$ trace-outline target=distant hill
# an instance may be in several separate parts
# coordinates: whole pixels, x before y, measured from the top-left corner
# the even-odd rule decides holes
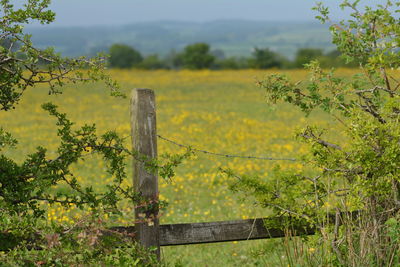
[[[163,56],[174,50],[179,51],[188,44],[199,42],[205,42],[210,44],[213,50],[223,50],[226,56],[249,56],[254,47],[262,48],[267,47],[292,59],[298,48],[309,47],[315,48],[332,49],[331,38],[327,26],[314,22],[291,22],[249,21],[231,20],[233,21],[216,21],[203,23],[181,22],[168,21],[139,23],[124,26],[104,27],[97,26],[89,27],[54,27],[48,26],[27,28],[29,33],[33,34],[33,42],[40,47],[52,46],[66,56],[92,55],[102,51],[107,51],[109,46],[115,43],[124,43],[134,47],[144,54],[158,53]]]

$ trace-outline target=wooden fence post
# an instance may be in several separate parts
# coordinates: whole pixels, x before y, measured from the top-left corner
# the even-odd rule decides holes
[[[132,142],[132,149],[149,158],[157,158],[157,152],[156,118],[155,101],[155,95],[153,91],[149,89],[135,89],[132,91],[131,106],[131,120]],[[143,247],[155,247],[157,256],[160,259],[160,251],[158,209],[143,213],[143,207],[135,207],[135,213],[136,223],[135,225],[136,239]],[[158,178],[157,174],[146,171],[143,161],[134,160],[133,165],[133,183],[136,191],[141,195],[145,202],[150,203],[158,203]],[[150,222],[145,219],[151,219]]]

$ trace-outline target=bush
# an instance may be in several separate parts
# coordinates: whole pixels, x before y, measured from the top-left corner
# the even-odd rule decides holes
[[[185,47],[184,51],[179,56],[181,60],[182,64],[184,68],[193,69],[200,69],[211,68],[214,63],[215,59],[215,58],[210,52],[210,48],[208,44],[204,43],[197,43],[195,44],[189,45]]]
[[[110,47],[109,52],[110,56],[109,57],[109,66],[113,68],[132,68],[132,67],[136,66],[143,61],[143,57],[142,56],[138,51],[131,47],[127,45],[121,44],[115,44]]]
[[[391,70],[400,68],[399,47],[400,20],[397,15],[399,3],[387,2],[386,6],[378,5],[376,9],[367,7],[364,11],[358,10],[357,1],[350,3],[346,0],[341,6],[353,10],[351,20],[331,25],[333,40],[346,62],[360,62],[361,72],[350,78],[337,77],[333,71],[323,71],[317,61],[312,61],[305,66],[310,72],[309,79],[300,82],[291,80],[284,75],[278,74],[269,76],[259,84],[266,92],[269,103],[286,102],[299,108],[307,115],[316,110],[328,113],[336,123],[332,128],[324,129],[317,125],[306,126],[297,133],[297,139],[309,145],[309,153],[298,158],[298,163],[302,165],[301,169],[283,170],[278,168],[265,179],[244,176],[236,179],[231,189],[244,192],[255,198],[259,204],[273,211],[274,216],[286,222],[283,227],[287,229],[308,225],[315,226],[317,230],[317,236],[301,241],[296,250],[302,252],[289,254],[288,264],[292,265],[329,266],[398,266],[400,261],[398,232],[400,228],[400,96],[398,90],[400,83]],[[321,56],[321,51],[309,50],[299,54],[299,62],[303,63],[312,56]],[[319,19],[323,22],[330,21],[328,9],[319,3],[316,8],[320,13]],[[227,171],[230,176],[236,176]]]
[[[303,68],[305,64],[309,64],[311,61],[319,59],[323,56],[323,52],[321,49],[309,48],[302,48],[297,51],[294,62],[294,66],[297,68]]]
[[[285,59],[280,55],[278,53],[274,52],[267,48],[263,49],[255,48],[253,54],[252,52],[252,57],[249,61],[249,67],[257,69],[258,69],[281,68],[284,64]]]
[[[157,54],[152,54],[154,55],[150,55],[144,58],[142,62],[137,65],[138,68],[146,69],[147,70],[164,69],[168,68],[165,63],[161,60],[159,58]]]
[[[158,266],[160,265],[155,256],[142,248],[133,241],[133,237],[119,232],[107,229],[105,224],[100,216],[89,216],[67,227],[42,224],[35,220],[28,222],[27,220],[19,218],[15,215],[3,213],[0,223],[1,229],[7,229],[10,231],[6,234],[2,231],[0,235],[2,242],[1,250],[7,252],[0,252],[0,266],[111,266]],[[8,243],[3,241],[6,240],[5,235],[9,237]],[[26,228],[24,232],[20,230],[22,227]],[[16,244],[11,243],[11,237]],[[9,247],[4,247],[7,245],[13,245]]]
[[[166,157],[162,164],[159,160],[149,159],[136,151],[125,148],[125,141],[114,131],[108,131],[98,136],[95,124],[86,124],[80,127],[69,120],[67,114],[60,112],[58,107],[51,103],[46,103],[41,106],[53,117],[58,129],[59,145],[52,156],[44,146],[37,147],[36,151],[26,157],[15,159],[9,156],[9,150],[17,148],[18,141],[0,125],[0,266],[41,266],[114,265],[122,266],[145,265],[153,265],[154,261],[148,250],[143,250],[129,238],[110,232],[101,218],[106,215],[121,216],[120,201],[129,201],[134,207],[139,203],[148,203],[150,199],[145,199],[134,191],[127,179],[127,160],[134,158],[144,164],[149,172],[158,172],[161,177],[173,177],[173,169],[180,161],[180,156]],[[104,73],[104,55],[89,59],[82,57],[77,59],[63,58],[51,49],[40,50],[30,42],[30,35],[25,34],[23,30],[26,23],[35,20],[44,24],[53,22],[55,14],[48,9],[49,0],[30,0],[18,10],[7,0],[2,0],[0,4],[2,8],[0,51],[0,112],[7,112],[18,107],[19,102],[29,88],[39,84],[47,84],[49,95],[62,93],[62,86],[69,82],[103,81],[111,90],[113,96],[125,96],[118,91],[118,85]],[[103,157],[105,174],[112,180],[107,187],[98,191],[89,186],[85,186],[77,180],[73,165],[95,152]],[[45,215],[48,207],[58,205],[66,208],[75,207],[79,209],[84,220],[71,222],[67,225],[48,221]],[[153,201],[148,208],[145,204],[142,208],[145,212],[149,209],[156,210],[162,208],[163,203]],[[117,45],[112,50],[121,52],[125,48]],[[139,60],[141,56],[132,52],[133,58]]]

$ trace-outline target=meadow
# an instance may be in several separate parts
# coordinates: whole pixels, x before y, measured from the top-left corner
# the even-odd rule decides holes
[[[163,71],[109,70],[110,75],[119,82],[123,91],[129,96],[132,88],[151,88],[156,92],[158,134],[173,141],[199,149],[220,153],[248,156],[284,158],[297,157],[306,152],[306,147],[295,140],[294,135],[296,130],[308,124],[325,125],[330,128],[333,124],[323,113],[314,113],[308,118],[292,107],[287,105],[267,106],[264,91],[256,86],[256,82],[266,75],[278,72],[273,70],[209,71]],[[283,168],[301,169],[301,165],[295,162],[220,157],[201,153],[197,153],[176,169],[176,176],[170,181],[160,180],[160,198],[170,203],[161,218],[161,223],[199,222],[253,218],[268,215],[268,210],[253,205],[253,200],[233,193],[229,189],[229,184],[236,182],[221,173],[220,168],[229,168],[240,174],[254,175],[265,177],[278,164]],[[130,139],[129,97],[125,99],[112,97],[102,83],[67,85],[62,95],[48,96],[46,87],[37,87],[29,90],[15,110],[0,113],[1,124],[19,140],[18,148],[7,153],[18,161],[22,159],[40,145],[48,148],[50,157],[55,155],[58,142],[55,120],[47,115],[40,107],[42,103],[50,101],[58,105],[60,110],[67,113],[72,121],[78,125],[96,123],[99,134],[111,128],[127,138],[127,145]],[[162,254],[167,263],[172,266],[235,266],[241,264],[248,266],[276,266],[284,255],[281,246],[282,240],[262,240],[260,241],[232,242],[220,244],[169,247],[162,249]],[[86,159],[75,166],[79,181],[101,190],[111,179],[104,170],[104,165],[96,155],[88,155]],[[51,206],[48,211],[48,220],[69,224],[83,215],[73,207],[67,209],[57,206]],[[159,138],[158,143],[159,153],[181,153],[184,149]],[[132,207],[126,205],[124,218],[109,218],[115,225],[130,225],[133,219]],[[296,81],[306,78],[308,72],[301,70],[283,71]],[[337,74],[344,76],[354,74],[353,70],[340,69]]]

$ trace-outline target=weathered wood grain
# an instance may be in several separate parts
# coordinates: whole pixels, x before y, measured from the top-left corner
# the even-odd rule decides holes
[[[160,225],[160,245],[163,246],[184,245],[193,244],[208,243],[234,241],[248,240],[283,237],[285,236],[285,231],[275,228],[267,229],[264,224],[264,219],[260,218],[255,219],[213,222],[199,223],[176,224]],[[304,228],[293,231],[293,235],[310,235],[315,233],[314,229],[302,229]]]
[[[150,159],[157,157],[157,144],[156,121],[156,114],[155,95],[153,91],[149,89],[134,89],[132,93],[131,104],[131,120],[132,142],[132,148],[136,151]],[[160,253],[159,244],[159,223],[157,210],[151,212],[150,215],[147,211],[145,214],[136,207],[135,212],[136,220],[143,222],[134,224],[136,232],[135,236],[138,242],[145,247],[157,247],[156,253],[159,257]],[[136,192],[140,193],[144,201],[148,203],[152,201],[158,201],[158,177],[156,173],[150,172],[145,168],[143,161],[133,159],[133,182]],[[154,218],[151,223],[145,222],[144,219]]]

